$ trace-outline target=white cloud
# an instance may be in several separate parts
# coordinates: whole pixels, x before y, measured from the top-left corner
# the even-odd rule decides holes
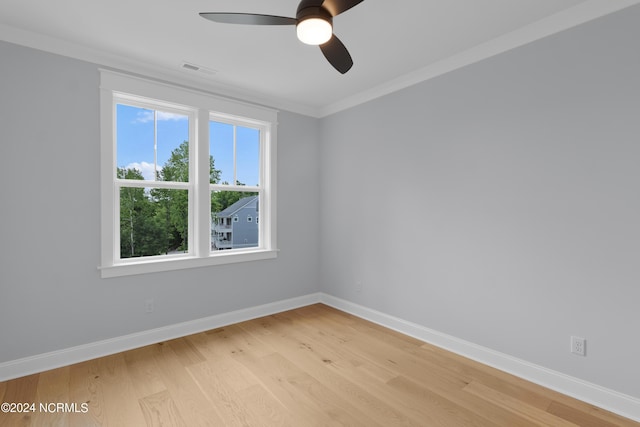
[[[129,164],[124,167],[127,169],[136,169],[141,172],[145,180],[155,180],[154,167],[153,163],[144,162],[139,163],[135,162]],[[163,168],[161,166],[157,166],[157,171],[160,172]]]
[[[163,121],[178,121],[187,120],[188,117],[186,115],[171,113],[158,111],[158,120]]]
[[[157,121],[176,121],[187,120],[188,116],[184,115],[166,112],[158,111],[157,114]],[[154,120],[154,115],[153,111],[147,110],[138,112],[134,123],[145,123],[150,122]]]
[[[150,121],[153,121],[154,117],[153,112],[151,111],[142,111],[138,112],[135,120],[134,123],[146,123]]]

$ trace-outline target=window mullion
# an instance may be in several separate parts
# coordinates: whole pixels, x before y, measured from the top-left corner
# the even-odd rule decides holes
[[[157,132],[158,126],[157,128],[158,113],[156,109],[153,110],[154,118],[154,151],[154,180],[158,180],[157,163],[157,155],[158,149],[157,136],[158,130]]]
[[[174,189],[182,189],[187,190],[191,187],[189,183],[185,182],[158,181],[136,180],[129,180],[117,179],[114,181],[117,186],[124,188],[126,187],[133,188],[151,188]]]
[[[259,186],[235,185],[235,186],[223,184],[211,184],[211,189],[215,191],[224,191],[247,192],[258,192],[263,188]]]
[[[237,175],[237,126],[233,124],[233,182],[229,184],[234,185],[234,186],[238,184]]]
[[[211,233],[210,229],[211,225],[211,200],[209,180],[210,175],[209,148],[209,112],[199,108],[195,122],[196,147],[194,166],[195,164],[194,211],[194,226],[195,224],[194,241],[195,253],[197,257],[205,257],[209,255],[211,248]]]

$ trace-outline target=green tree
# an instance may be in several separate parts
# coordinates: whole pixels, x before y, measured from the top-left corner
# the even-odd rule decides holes
[[[183,141],[180,146],[173,150],[169,158],[158,173],[158,179],[164,181],[185,182],[189,182],[189,145],[188,141]],[[219,182],[220,170],[215,169],[213,156],[210,156],[210,183],[213,184]]]
[[[157,220],[164,224],[166,238],[171,250],[186,250],[188,246],[188,192],[184,190],[155,189],[151,192],[158,206]],[[180,146],[173,150],[169,158],[158,173],[157,179],[162,181],[189,182],[189,141],[183,141]],[[217,183],[220,175],[220,170],[215,169],[213,156],[210,156],[209,178],[211,183]]]
[[[164,249],[160,238],[162,231],[155,219],[155,204],[143,188],[123,187],[120,191],[120,242],[121,258],[155,255],[162,253]],[[122,179],[139,180],[144,178],[138,169],[130,169],[118,168],[118,177]]]

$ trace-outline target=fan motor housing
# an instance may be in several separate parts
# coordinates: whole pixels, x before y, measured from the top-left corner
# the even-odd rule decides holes
[[[328,22],[332,25],[332,16],[327,10],[322,7],[307,7],[297,11],[296,15],[296,19],[299,23],[307,19],[316,18],[322,19]]]

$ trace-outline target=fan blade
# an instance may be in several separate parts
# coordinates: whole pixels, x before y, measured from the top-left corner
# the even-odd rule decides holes
[[[326,59],[330,62],[333,67],[341,73],[344,74],[353,66],[353,61],[348,51],[342,42],[334,34],[330,40],[324,44],[320,45],[320,48]]]
[[[362,2],[364,0],[323,0],[322,7],[324,8],[334,17],[352,8]]]
[[[215,22],[222,23],[253,25],[296,25],[297,21],[295,18],[268,15],[244,13],[200,13],[199,15],[204,18]]]

